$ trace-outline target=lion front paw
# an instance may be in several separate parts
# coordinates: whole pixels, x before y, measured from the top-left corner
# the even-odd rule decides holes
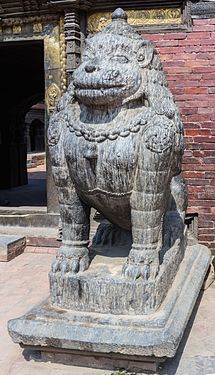
[[[134,281],[139,278],[141,278],[145,281],[149,281],[155,279],[159,271],[159,265],[157,264],[151,264],[131,263],[127,262],[124,266],[122,270],[122,274],[128,279]]]
[[[89,264],[90,262],[87,249],[78,249],[79,251],[78,252],[73,250],[73,254],[65,254],[64,252],[64,248],[62,251],[61,248],[59,254],[56,259],[52,265],[52,273],[62,272],[61,273],[63,276],[67,273],[75,274],[79,272],[82,272],[89,268]]]
[[[127,262],[124,266],[122,272],[125,277],[131,280],[135,280],[141,277],[145,281],[151,281],[155,279],[159,271],[159,259],[157,249],[157,243],[144,248],[140,250],[137,245],[133,245],[128,257]]]

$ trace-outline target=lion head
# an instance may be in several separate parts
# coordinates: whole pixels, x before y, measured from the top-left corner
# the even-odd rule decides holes
[[[106,27],[103,31],[91,37],[87,37],[85,49],[83,52],[81,65],[77,68],[73,75],[73,80],[75,95],[81,104],[97,106],[117,106],[122,105],[126,102],[144,95],[144,84],[146,87],[147,78],[144,74],[144,68],[148,67],[161,68],[160,60],[154,48],[150,42],[143,39],[127,22],[127,15],[123,10],[117,9],[112,16],[112,23]]]

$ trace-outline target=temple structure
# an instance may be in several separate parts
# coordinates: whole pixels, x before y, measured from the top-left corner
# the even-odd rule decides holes
[[[215,209],[214,190],[215,180],[214,137],[215,67],[214,62],[215,40],[215,4],[211,1],[183,1],[179,0],[143,1],[120,0],[116,1],[91,0],[25,0],[3,1],[0,7],[0,21],[1,85],[3,93],[1,104],[0,155],[2,175],[0,189],[9,188],[27,183],[26,164],[27,142],[25,117],[30,108],[45,99],[45,133],[47,128],[49,117],[62,93],[66,90],[73,71],[80,63],[81,50],[86,35],[99,31],[110,22],[111,13],[118,6],[124,8],[128,14],[128,22],[145,38],[153,41],[160,54],[169,84],[181,113],[184,124],[186,149],[183,166],[184,176],[188,184],[189,196],[187,222],[194,235],[202,243],[215,250]],[[58,204],[50,169],[49,157],[47,151],[47,213],[58,212]]]

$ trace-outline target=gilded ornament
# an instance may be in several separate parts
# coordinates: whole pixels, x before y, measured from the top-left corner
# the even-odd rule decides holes
[[[21,25],[13,25],[12,30],[14,35],[15,34],[20,34],[22,32],[22,28]]]
[[[42,32],[43,30],[43,25],[40,23],[36,23],[34,24],[33,25],[33,32],[38,33],[38,32]]]
[[[53,111],[55,107],[57,102],[59,99],[61,95],[61,91],[59,87],[58,87],[56,83],[52,83],[48,88],[46,94],[46,100],[48,112],[49,112]]]
[[[60,76],[61,84],[61,91],[62,93],[66,91],[67,87],[66,70],[66,48],[64,30],[64,20],[62,16],[60,19],[60,66],[61,66],[60,70],[61,78]]]
[[[128,19],[128,23],[133,26],[140,26],[162,24],[180,24],[182,20],[181,9],[179,8],[165,8],[161,9],[157,9],[137,10],[127,10]],[[87,31],[90,33],[100,32],[103,28],[111,22],[111,12],[94,12],[88,16],[87,23]]]

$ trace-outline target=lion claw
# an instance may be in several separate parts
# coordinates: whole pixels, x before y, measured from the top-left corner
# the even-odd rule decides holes
[[[128,262],[123,266],[122,273],[125,277],[126,278],[132,281],[134,281],[141,277],[145,282],[155,279],[158,273],[159,269],[159,265],[135,263],[130,263]]]
[[[76,274],[80,271],[82,272],[89,268],[89,258],[86,254],[84,257],[80,258],[57,258],[52,265],[52,273],[62,272],[61,273],[62,277],[63,276],[68,273],[75,274]]]

